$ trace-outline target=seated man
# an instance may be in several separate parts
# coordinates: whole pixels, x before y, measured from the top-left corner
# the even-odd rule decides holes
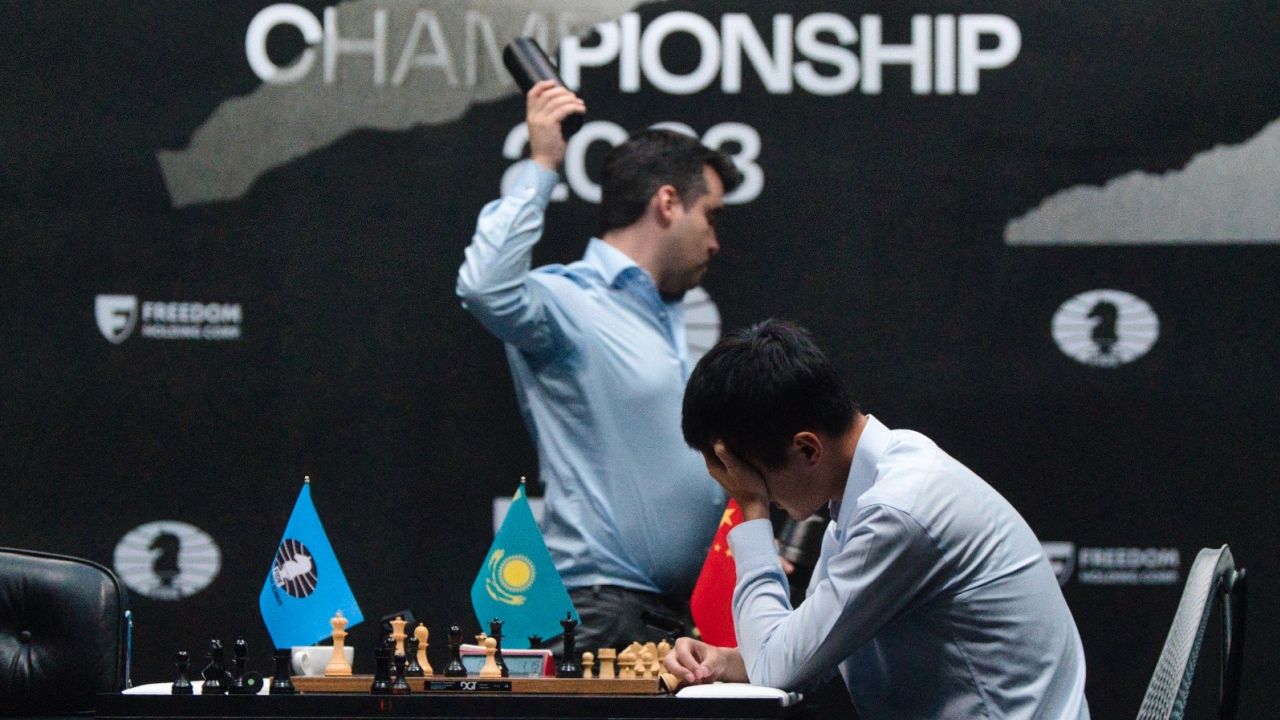
[[[829,361],[801,327],[768,320],[723,339],[696,365],[682,402],[685,441],[703,453],[710,473],[740,503],[745,521],[728,535],[737,570],[733,607],[739,649],[720,648],[682,637],[664,662],[684,682],[738,681],[796,690],[830,677],[838,668],[863,718],[1088,718],[1083,650],[1077,629],[1039,542],[1019,513],[987,483],[917,432],[891,429],[857,409]],[[805,601],[793,609],[767,517],[771,501],[798,520],[829,504],[832,517]]]

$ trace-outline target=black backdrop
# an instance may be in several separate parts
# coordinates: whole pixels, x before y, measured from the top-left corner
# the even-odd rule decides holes
[[[1196,549],[1228,542],[1253,576],[1244,715],[1263,715],[1274,700],[1276,519],[1277,274],[1280,236],[1280,12],[1275,3],[790,2],[608,3],[421,2],[333,4],[343,37],[373,37],[373,8],[387,13],[385,81],[375,83],[372,57],[344,50],[326,79],[321,38],[308,55],[298,27],[275,27],[264,44],[275,65],[311,64],[296,83],[266,84],[247,62],[246,31],[267,2],[5,2],[3,29],[3,241],[0,543],[82,555],[134,573],[135,680],[168,680],[172,652],[243,633],[267,661],[256,599],[303,474],[312,475],[316,504],[367,618],[410,607],[440,635],[451,620],[475,627],[466,593],[491,538],[491,501],[536,472],[536,459],[517,412],[500,346],[458,307],[452,284],[478,208],[496,194],[511,157],[502,141],[522,117],[522,102],[486,53],[484,26],[501,43],[543,17],[549,38],[629,11],[642,32],[669,23],[658,70],[686,78],[711,61],[707,87],[676,95],[633,50],[599,66],[576,61],[591,120],[629,129],[675,120],[701,134],[718,125],[764,177],[761,189],[722,217],[722,253],[704,283],[727,329],[773,315],[805,323],[831,351],[865,406],[892,426],[922,430],[1007,495],[1051,548],[1085,643],[1095,718],[1135,713]],[[913,35],[912,16],[978,18],[978,92],[947,92],[935,74],[948,42]],[[740,90],[722,83],[726,62],[684,30],[703,27],[682,12],[698,14],[725,48],[734,14],[746,14],[770,51],[790,46],[794,57],[773,74],[744,58]],[[595,208],[576,190],[551,208],[538,262],[571,261],[593,230]],[[885,44],[923,43],[929,88],[913,92],[910,68],[887,64],[879,91],[866,84],[868,17],[881,19]],[[189,547],[164,569],[146,554],[159,522]],[[795,65],[807,61],[841,89],[827,96],[807,90]],[[189,309],[147,303],[217,304],[216,323],[194,320]],[[396,70],[415,31],[418,59],[396,84]],[[639,65],[639,88],[622,88],[623,65]],[[303,9],[323,26],[326,3],[304,2]],[[606,144],[587,146],[583,167],[594,167]],[[808,18],[815,40],[791,42]],[[371,622],[351,633],[367,648]]]

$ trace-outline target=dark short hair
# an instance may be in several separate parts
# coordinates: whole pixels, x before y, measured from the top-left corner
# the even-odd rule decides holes
[[[722,441],[732,453],[774,470],[786,464],[786,451],[796,433],[804,431],[820,431],[833,436],[850,429],[857,409],[834,367],[806,330],[796,324],[770,319],[722,338],[697,364],[687,384],[683,402],[682,430],[687,444],[701,452],[709,452],[716,441]]]
[[[728,194],[742,183],[742,175],[729,157],[722,152],[708,148],[692,137],[669,130],[647,129],[635,133],[625,142],[611,150],[605,158],[602,173],[601,221],[600,236],[611,230],[629,226],[641,217],[654,193],[663,185],[673,185],[686,209],[708,191],[703,173],[703,166],[710,166],[719,176]]]

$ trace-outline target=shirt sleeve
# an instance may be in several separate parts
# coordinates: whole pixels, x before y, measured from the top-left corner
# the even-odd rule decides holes
[[[733,601],[734,619],[741,652],[751,683],[795,691],[829,675],[836,667],[906,609],[915,604],[937,569],[940,555],[931,539],[909,515],[888,506],[874,505],[862,510],[849,528],[846,539],[823,554],[804,603],[792,610],[788,597],[786,578],[776,556],[770,525],[767,520],[750,521],[735,528],[728,534],[738,573]]]
[[[552,316],[546,306],[548,299],[545,289],[531,277],[532,251],[542,234],[545,211],[559,175],[527,159],[518,168],[514,181],[502,197],[489,203],[481,210],[471,244],[465,249],[465,259],[459,270],[456,291],[466,309],[497,337],[525,351],[545,350],[555,337]]]

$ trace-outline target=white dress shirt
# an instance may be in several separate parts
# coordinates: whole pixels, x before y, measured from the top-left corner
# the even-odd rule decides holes
[[[1039,541],[1018,512],[989,485],[918,432],[889,429],[869,416],[856,448],[842,501],[832,504],[832,516],[805,602],[792,610],[768,520],[745,522],[729,534],[738,574],[733,603],[739,645],[751,683],[795,690],[827,678],[838,665],[860,715],[865,718],[1088,718],[1083,650],[1076,626]]]

